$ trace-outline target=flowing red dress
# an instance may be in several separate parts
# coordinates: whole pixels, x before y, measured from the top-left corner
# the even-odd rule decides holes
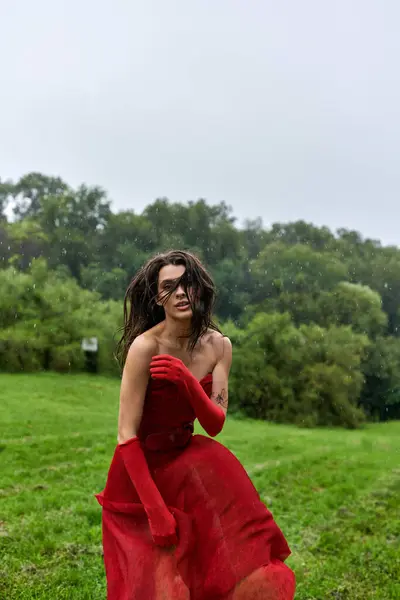
[[[95,497],[102,506],[102,531],[108,600],[293,600],[295,584],[294,574],[283,561],[291,554],[287,542],[268,509],[262,503],[256,490],[241,464],[229,450],[215,440],[202,435],[192,435],[195,416],[189,402],[179,395],[177,387],[169,382],[151,380],[148,387],[140,430],[138,434],[153,478],[165,502],[177,520],[179,541],[176,549],[164,549],[155,545],[152,539],[146,514],[122,461],[116,452],[111,463],[105,489]],[[210,396],[213,376],[209,375],[200,382]]]

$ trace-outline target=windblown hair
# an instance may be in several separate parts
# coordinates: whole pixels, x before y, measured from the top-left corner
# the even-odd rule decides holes
[[[117,347],[117,356],[122,367],[124,365],[130,346],[136,337],[166,319],[163,305],[180,285],[184,288],[192,310],[192,326],[188,341],[189,350],[193,351],[199,339],[206,333],[208,329],[219,330],[212,317],[216,294],[215,287],[212,279],[198,258],[189,252],[173,250],[166,253],[159,254],[150,259],[136,274],[132,280],[126,292],[124,300],[124,324],[122,328],[122,336]],[[161,268],[168,265],[181,265],[185,267],[185,271],[181,277],[175,280],[171,286],[163,293],[160,300],[158,294],[158,278]],[[161,305],[156,302],[162,301]]]

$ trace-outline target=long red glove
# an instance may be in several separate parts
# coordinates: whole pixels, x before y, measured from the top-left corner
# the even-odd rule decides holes
[[[154,481],[151,476],[145,456],[139,440],[136,436],[118,445],[116,450],[120,453],[130,478],[135,488],[147,514],[150,530],[154,541],[156,545],[165,547],[177,545],[176,523],[175,519],[167,507]]]
[[[167,355],[159,355],[152,358],[150,366],[150,374],[153,379],[163,379],[174,382],[177,386],[186,391],[197,418],[202,426],[209,435],[214,437],[221,431],[225,421],[225,414],[222,408],[217,405],[210,399],[197,379],[192,374],[180,359]]]

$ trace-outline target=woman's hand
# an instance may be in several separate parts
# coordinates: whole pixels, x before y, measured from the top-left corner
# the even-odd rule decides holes
[[[214,436],[221,431],[225,421],[228,398],[228,379],[232,356],[231,344],[228,338],[221,338],[221,346],[219,359],[213,370],[213,379],[212,400],[208,395],[200,383],[193,375],[180,359],[167,355],[153,356],[150,365],[150,374],[153,379],[163,379],[177,384],[180,389],[184,390],[197,418],[202,426],[209,435]]]
[[[162,508],[157,508],[153,509],[147,509],[148,520],[153,540],[157,546],[168,548],[174,547],[178,545],[177,526],[175,518],[168,509]]]
[[[153,356],[150,365],[150,374],[153,379],[157,379],[166,380],[174,383],[179,386],[183,386],[187,382],[191,381],[194,377],[189,370],[180,359],[166,354]]]

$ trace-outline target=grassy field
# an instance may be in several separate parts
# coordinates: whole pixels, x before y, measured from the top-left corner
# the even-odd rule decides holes
[[[0,383],[0,600],[7,600],[104,600],[105,582],[101,550],[101,509],[92,495],[103,488],[110,460],[115,446],[118,397],[118,381],[99,377],[47,375],[2,375]],[[288,564],[297,572],[297,600],[356,600],[400,598],[399,512],[400,496],[400,423],[370,425],[362,431],[312,430],[230,419],[219,439],[232,450],[243,463],[260,493],[287,537],[293,552]]]

